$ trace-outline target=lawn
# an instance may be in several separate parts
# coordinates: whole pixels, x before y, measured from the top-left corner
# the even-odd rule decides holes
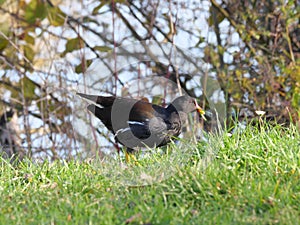
[[[278,125],[274,126],[263,125],[261,128],[249,126],[242,130],[238,130],[230,136],[226,132],[218,137],[211,137],[212,141],[190,146],[196,154],[189,154],[185,161],[172,169],[172,174],[159,181],[154,181],[149,185],[128,185],[118,182],[118,176],[113,176],[121,171],[147,171],[149,165],[143,161],[138,165],[116,166],[112,170],[108,163],[101,163],[95,159],[87,162],[55,162],[33,163],[27,160],[17,165],[12,165],[4,160],[0,161],[0,200],[0,224],[175,224],[300,224],[300,134],[294,126],[286,128]],[[205,156],[205,149],[216,142],[217,149],[211,157],[203,163]],[[172,153],[182,150],[173,146]],[[110,168],[111,179],[104,167]]]

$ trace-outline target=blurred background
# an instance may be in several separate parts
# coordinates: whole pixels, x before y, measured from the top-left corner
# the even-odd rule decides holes
[[[300,113],[300,1],[263,0],[259,1],[191,1],[163,1],[121,0],[109,1],[87,0],[62,1],[58,0],[0,0],[0,128],[1,154],[6,157],[27,157],[44,160],[84,158],[113,148],[114,139],[100,123],[95,126],[95,120],[85,109],[86,104],[74,94],[79,91],[90,94],[107,94],[139,98],[146,97],[153,103],[162,104],[168,103],[176,95],[186,93],[199,99],[200,103],[208,112],[208,121],[202,126],[211,132],[217,116],[222,125],[230,128],[235,120],[249,121],[263,115],[266,120],[286,124],[299,123]],[[171,87],[163,84],[165,80],[170,81]]]

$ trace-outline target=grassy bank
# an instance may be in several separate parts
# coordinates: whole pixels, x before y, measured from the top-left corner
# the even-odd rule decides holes
[[[201,154],[193,154],[185,165],[180,167],[174,175],[160,182],[156,182],[151,185],[134,187],[123,186],[103,175],[100,167],[95,166],[95,162],[61,162],[37,164],[26,161],[14,167],[5,161],[0,162],[0,174],[0,224],[150,224],[299,224],[300,209],[300,135],[294,127],[284,128],[279,126],[265,127],[261,129],[250,127],[241,132],[236,132],[231,136],[224,134],[215,156],[205,168],[201,162]],[[148,166],[143,164],[139,167]]]

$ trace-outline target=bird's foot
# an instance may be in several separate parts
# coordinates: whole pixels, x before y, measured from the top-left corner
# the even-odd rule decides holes
[[[128,152],[126,149],[125,152],[125,160],[127,164],[133,164],[139,166],[141,165],[136,158],[134,154],[135,153]]]

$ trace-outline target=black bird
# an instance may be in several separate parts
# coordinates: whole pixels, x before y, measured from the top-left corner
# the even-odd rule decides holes
[[[100,96],[77,93],[79,96],[92,102],[87,108],[114,134],[116,141],[127,147],[128,154],[138,147],[158,147],[163,146],[170,142],[173,137],[177,137],[181,132],[183,123],[187,118],[187,114],[196,110],[204,119],[204,112],[195,99],[188,96],[182,96],[178,97],[169,105],[165,108],[158,105],[147,102],[149,101],[126,98],[110,96]],[[128,161],[128,156],[126,153],[126,160]]]

